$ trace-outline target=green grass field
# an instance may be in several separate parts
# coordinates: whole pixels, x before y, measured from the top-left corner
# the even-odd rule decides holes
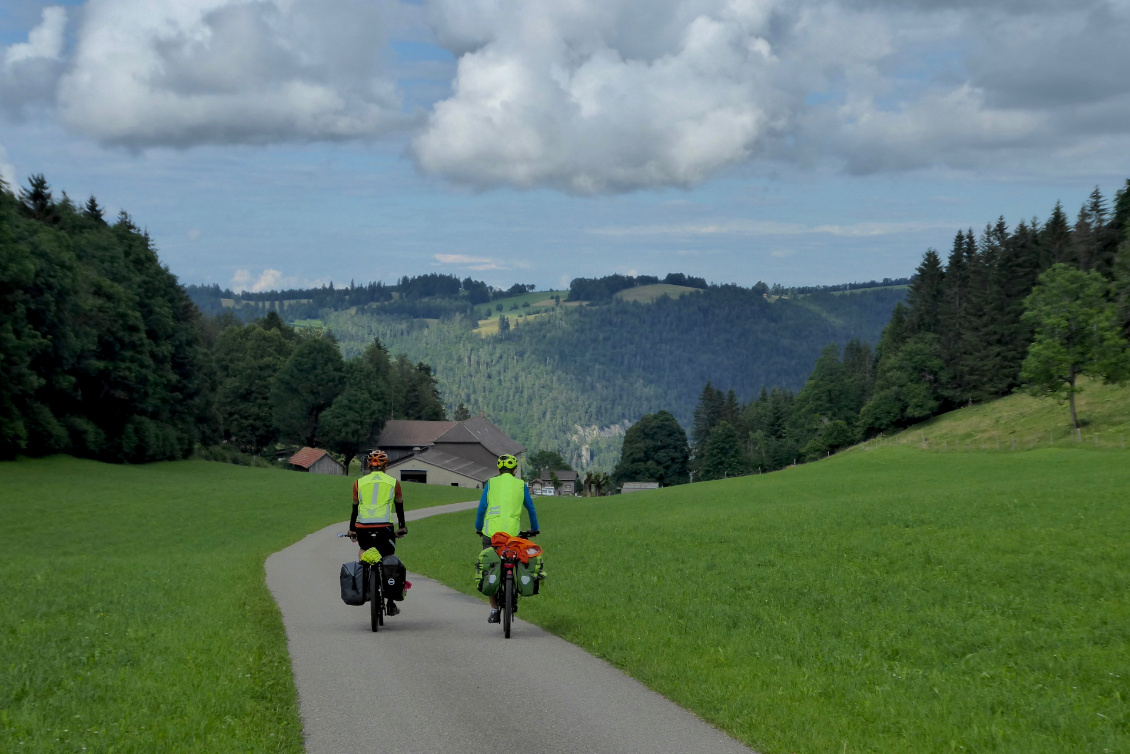
[[[837,456],[777,473],[616,497],[537,499],[550,578],[544,595],[523,602],[520,614],[608,661],[763,752],[1130,752],[1130,451],[1058,446],[1017,453],[931,453],[905,445]],[[56,458],[0,464],[0,751],[302,751],[301,733],[281,619],[263,581],[266,556],[347,515],[350,480],[195,461],[123,467]],[[473,511],[416,522],[403,550],[414,569],[472,593]],[[413,485],[405,490],[410,508],[468,499],[467,490]]]
[[[619,300],[650,303],[663,296],[667,296],[673,299],[679,298],[684,295],[701,292],[701,289],[685,286],[666,284],[654,284],[652,285],[639,286],[619,291],[613,297]]]
[[[320,527],[348,518],[352,480],[199,461],[128,467],[56,458],[0,463],[0,752],[302,752],[302,735],[281,616],[264,583],[264,559]],[[423,485],[405,486],[406,506],[411,508],[475,498],[474,491]]]
[[[608,498],[537,500],[550,579],[544,595],[524,601],[520,614],[586,649],[763,752],[1130,752],[1130,453],[1059,447],[1012,454],[928,453],[909,447],[883,447],[770,474]],[[412,567],[472,594],[471,565],[477,550],[470,511],[418,522],[422,545],[413,551]]]
[[[560,296],[563,304],[568,297],[568,290],[532,292],[520,295],[493,300],[476,306],[475,310],[481,313],[489,308],[490,316],[480,321],[488,319],[497,320],[500,313],[510,317],[517,316],[521,313],[532,313],[538,311],[545,311],[556,306],[552,300],[554,296]],[[502,304],[503,308],[502,313],[496,310],[497,304]],[[527,303],[531,306],[522,308]],[[517,309],[510,309],[516,305]]]

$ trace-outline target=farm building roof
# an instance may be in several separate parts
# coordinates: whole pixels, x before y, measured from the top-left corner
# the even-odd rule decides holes
[[[325,455],[327,451],[309,447],[303,447],[288,460],[289,464],[308,469]]]
[[[438,438],[436,442],[478,442],[489,451],[497,456],[505,454],[516,454],[526,451],[525,447],[508,436],[500,429],[483,416],[475,416],[461,422]]]
[[[390,469],[417,463],[426,463],[448,471],[484,482],[497,475],[497,471],[476,463],[470,460],[435,450],[429,450],[405,458],[389,465]]]
[[[525,447],[513,440],[500,429],[484,417],[478,416],[461,422],[449,421],[395,420],[386,423],[377,444],[382,448],[403,447],[426,447],[439,443],[478,443],[494,455],[515,454],[525,451]]]
[[[458,422],[446,421],[399,420],[393,420],[386,423],[377,443],[381,448],[398,447],[419,447],[431,445],[442,435],[456,426]]]

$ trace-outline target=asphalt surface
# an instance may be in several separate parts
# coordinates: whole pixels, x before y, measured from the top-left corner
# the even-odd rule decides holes
[[[369,606],[347,606],[340,600],[339,571],[342,563],[357,557],[356,545],[335,535],[348,526],[344,522],[317,532],[266,560],[267,583],[282,611],[298,693],[307,751],[312,754],[373,753],[464,754],[508,749],[526,754],[552,754],[689,752],[714,754],[752,751],[599,659],[517,617],[507,641],[499,625],[486,624],[487,605],[417,574],[409,574],[412,586],[398,616],[388,617],[378,633],[370,632]],[[407,512],[408,520],[476,507],[477,501]],[[551,599],[551,591],[537,599]]]

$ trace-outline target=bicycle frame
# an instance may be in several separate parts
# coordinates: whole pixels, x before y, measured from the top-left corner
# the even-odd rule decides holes
[[[372,564],[365,562],[364,567],[366,591],[367,596],[371,603],[371,632],[377,632],[380,626],[384,624],[384,598],[383,593],[384,577],[381,563]]]

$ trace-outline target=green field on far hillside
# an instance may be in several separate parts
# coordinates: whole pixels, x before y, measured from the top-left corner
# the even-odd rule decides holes
[[[667,284],[654,284],[630,288],[617,292],[614,296],[617,300],[650,303],[663,296],[667,296],[674,299],[688,294],[701,292],[700,288]]]
[[[303,738],[281,617],[264,583],[264,559],[318,528],[349,518],[352,479],[193,461],[136,466],[108,465],[60,457],[0,463],[0,723],[0,752],[302,752]],[[412,508],[476,498],[475,491],[424,485],[405,485],[406,506]],[[411,553],[412,536],[402,546]]]
[[[606,498],[537,499],[549,576],[544,595],[522,601],[520,615],[596,654],[762,752],[1127,752],[1130,744],[1130,451],[1059,448],[1012,453],[932,453],[909,447],[880,447],[770,474]],[[412,567],[472,594],[471,564],[477,551],[470,512],[421,521],[423,546],[413,552]]]
[[[496,320],[501,313],[510,317],[542,311],[546,311],[557,306],[553,300],[554,296],[560,296],[563,304],[568,297],[570,291],[566,290],[531,292],[522,295],[496,299],[489,302],[474,306],[480,320]],[[496,309],[500,303],[504,309],[500,312]],[[480,316],[489,309],[489,317]],[[528,307],[522,306],[529,303]]]

